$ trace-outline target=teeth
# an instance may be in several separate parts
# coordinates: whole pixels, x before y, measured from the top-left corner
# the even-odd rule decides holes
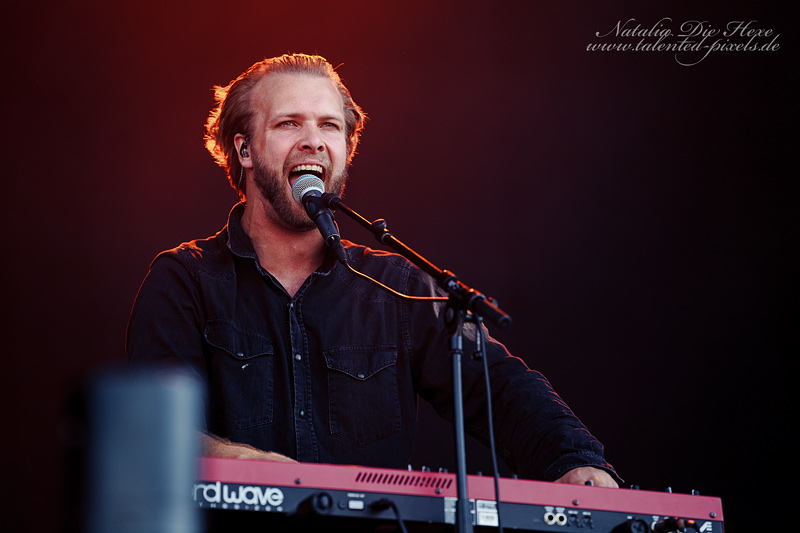
[[[309,164],[305,164],[303,165],[299,165],[293,168],[291,172],[303,172],[307,171],[316,173],[321,175],[323,172],[323,168],[321,165]]]

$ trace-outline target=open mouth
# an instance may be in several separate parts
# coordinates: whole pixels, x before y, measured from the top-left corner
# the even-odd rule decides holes
[[[324,169],[321,165],[315,164],[303,164],[292,168],[289,174],[289,178],[292,183],[298,178],[302,175],[306,174],[310,174],[322,179],[324,175]]]

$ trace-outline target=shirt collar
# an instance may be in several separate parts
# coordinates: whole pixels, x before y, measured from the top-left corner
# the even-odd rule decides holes
[[[232,209],[229,214],[227,227],[228,229],[228,240],[227,245],[231,252],[237,256],[257,259],[257,255],[251,241],[242,226],[241,219],[244,212],[244,203],[239,201]]]
[[[260,265],[257,254],[249,237],[243,229],[241,221],[244,212],[245,204],[239,201],[232,209],[228,218],[228,239],[227,246],[234,255],[245,258],[253,258]],[[322,265],[317,270],[318,273],[326,274],[336,267],[338,263],[330,249],[326,246],[326,251],[325,258]]]

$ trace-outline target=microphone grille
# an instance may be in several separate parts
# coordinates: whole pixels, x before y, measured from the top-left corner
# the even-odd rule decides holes
[[[292,188],[292,195],[295,201],[302,204],[302,200],[307,191],[316,190],[321,194],[325,192],[324,183],[320,178],[311,174],[304,174],[298,178]]]

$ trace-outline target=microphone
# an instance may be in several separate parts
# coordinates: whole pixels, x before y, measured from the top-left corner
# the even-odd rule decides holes
[[[323,237],[325,242],[333,251],[339,261],[344,265],[348,263],[346,254],[341,243],[339,232],[332,213],[322,202],[322,195],[325,191],[323,180],[312,174],[302,174],[292,187],[292,195],[295,201],[303,205],[309,217],[314,221]]]

